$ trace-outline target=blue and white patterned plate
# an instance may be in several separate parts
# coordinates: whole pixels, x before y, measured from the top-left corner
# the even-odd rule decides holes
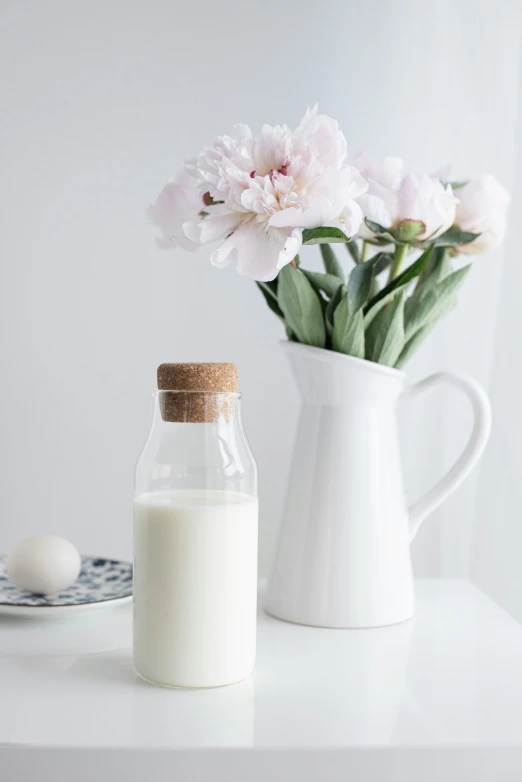
[[[82,568],[77,581],[64,591],[49,597],[34,594],[20,589],[9,580],[6,573],[6,556],[0,556],[0,614],[47,617],[68,614],[74,614],[123,603],[132,600],[132,567],[130,563],[106,558],[82,557]]]

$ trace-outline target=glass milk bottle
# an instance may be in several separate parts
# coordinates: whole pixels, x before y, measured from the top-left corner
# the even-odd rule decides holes
[[[186,364],[162,364],[158,369],[158,391],[154,393],[154,409],[151,430],[137,466],[134,514],[134,572],[133,591],[134,613],[133,641],[135,666],[141,677],[153,683],[175,687],[216,687],[240,681],[249,675],[255,663],[257,584],[257,537],[258,515],[256,466],[243,429],[237,369],[233,364]]]

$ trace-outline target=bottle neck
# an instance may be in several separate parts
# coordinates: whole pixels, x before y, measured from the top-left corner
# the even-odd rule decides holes
[[[240,398],[240,394],[220,394],[159,391],[154,393],[154,412],[148,439],[139,461],[136,473],[136,492],[206,489],[234,491],[253,495],[257,494],[255,464],[243,429]]]
[[[223,393],[192,391],[162,391],[157,391],[158,408],[163,421],[171,423],[190,423],[207,424],[233,420],[236,408],[239,404],[239,393]]]

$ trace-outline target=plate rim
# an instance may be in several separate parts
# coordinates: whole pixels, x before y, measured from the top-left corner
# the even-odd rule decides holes
[[[38,609],[42,608],[53,609],[59,608],[63,609],[68,608],[77,608],[77,607],[117,601],[132,598],[132,580],[131,582],[129,595],[121,595],[117,597],[109,597],[98,600],[83,601],[75,603],[49,604],[13,603],[4,602],[0,600],[0,607],[17,608],[25,608]],[[95,560],[97,559],[115,563],[128,565],[133,570],[133,563],[127,560],[123,560],[107,557],[88,555],[80,555],[83,563],[83,559],[90,560]],[[8,554],[1,554],[0,559],[7,559]]]

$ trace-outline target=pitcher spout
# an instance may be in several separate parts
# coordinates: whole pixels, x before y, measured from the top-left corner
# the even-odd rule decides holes
[[[402,371],[380,364],[334,352],[289,341],[282,341],[282,346],[288,356],[300,395],[304,403],[313,404],[345,405],[357,403],[360,399],[364,404],[375,403],[393,407],[404,389],[406,377]]]

